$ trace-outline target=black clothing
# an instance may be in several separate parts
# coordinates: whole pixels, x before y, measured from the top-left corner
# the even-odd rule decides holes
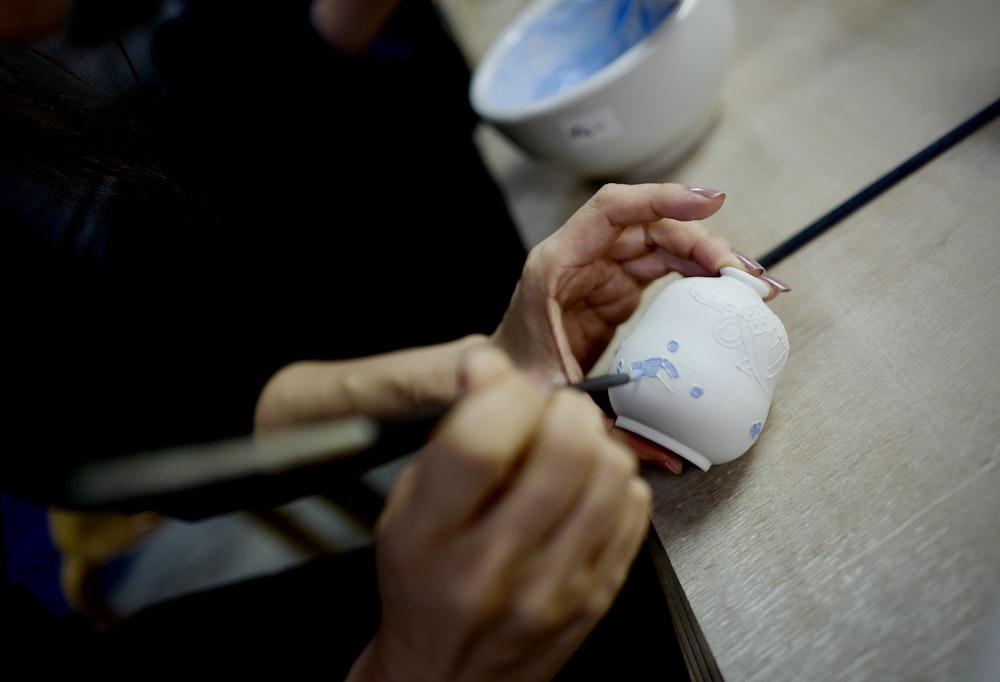
[[[190,0],[181,14],[164,18],[148,31],[152,71],[135,58],[143,87],[130,102],[148,131],[127,152],[152,161],[174,184],[139,192],[107,168],[72,196],[51,178],[31,176],[10,146],[0,150],[0,223],[4,227],[0,266],[8,345],[3,371],[14,411],[4,414],[4,434],[14,438],[16,456],[2,458],[4,484],[37,498],[77,460],[249,433],[256,396],[272,372],[293,360],[349,358],[491,332],[502,317],[527,253],[500,191],[480,159],[471,134],[476,121],[467,99],[468,68],[429,1],[404,2],[368,56],[339,54],[319,39],[308,22],[308,1]],[[62,174],[72,174],[70,149],[50,161]],[[476,305],[463,305],[472,291]]]
[[[0,492],[43,504],[66,502],[61,483],[80,462],[182,443],[208,441],[251,432],[255,401],[268,377],[294,360],[350,358],[489,332],[500,322],[527,253],[500,191],[479,156],[472,137],[476,119],[467,100],[468,68],[429,0],[405,0],[368,55],[347,57],[320,40],[309,23],[308,0],[191,0],[184,2],[81,0],[64,39],[84,43],[87,60],[54,42],[46,45],[79,68],[79,78],[20,46],[0,45],[0,281],[4,326],[2,429],[5,443],[0,462]],[[186,518],[252,506],[273,506],[299,495],[326,493],[323,477],[298,477],[312,487],[232,488],[209,509],[185,508],[184,498],[165,500],[159,510]],[[56,118],[71,94],[87,104],[68,110],[68,129],[57,137]],[[471,289],[477,305],[461,307]],[[23,593],[14,590],[11,603],[22,604]],[[110,11],[123,21],[107,24]]]
[[[4,383],[8,399],[2,423],[6,446],[0,461],[0,489],[46,504],[60,501],[60,482],[78,462],[128,452],[249,433],[256,396],[271,373],[293,360],[349,358],[492,331],[505,309],[527,254],[503,199],[472,143],[476,121],[467,99],[468,69],[429,1],[405,1],[368,56],[341,55],[319,40],[308,24],[307,1],[188,0],[181,11],[150,28],[150,61],[127,64],[142,84],[131,103],[143,126],[126,152],[151,163],[175,183],[149,190],[148,177],[76,152],[74,137],[35,156],[36,140],[12,126],[0,132],[0,279],[5,317]],[[378,626],[379,606],[372,551],[367,549],[312,561],[300,567],[154,605],[103,634],[77,616],[56,619],[22,587],[3,578],[4,657],[10,670],[24,656],[33,672],[99,670],[103,676],[201,671],[248,672],[301,670],[341,678]],[[559,679],[670,679],[682,666],[648,556],[639,560],[621,599]],[[94,10],[118,7],[119,1],[83,2],[71,35],[91,43],[116,34]],[[88,183],[62,185],[82,160],[95,174]],[[216,512],[266,501],[237,491]],[[146,19],[154,2],[132,4],[133,19]],[[165,510],[184,517],[183,500],[172,500]],[[326,492],[319,476],[303,494]]]

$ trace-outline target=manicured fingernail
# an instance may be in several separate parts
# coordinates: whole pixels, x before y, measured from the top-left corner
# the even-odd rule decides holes
[[[772,287],[776,291],[780,293],[791,291],[791,287],[780,280],[767,273],[758,274],[758,277]]]
[[[675,474],[681,474],[684,466],[683,461],[673,458],[668,457],[663,459],[650,459],[644,460],[644,463],[651,468]]]
[[[690,191],[700,196],[710,199],[715,199],[726,194],[722,191],[710,188],[700,187],[689,187]]]
[[[664,470],[668,471],[674,474],[681,474],[683,470],[684,465],[682,461],[678,459],[670,458],[663,461],[664,466]]]
[[[765,272],[765,268],[760,263],[754,259],[734,249],[731,253],[742,263],[749,273],[759,277]]]

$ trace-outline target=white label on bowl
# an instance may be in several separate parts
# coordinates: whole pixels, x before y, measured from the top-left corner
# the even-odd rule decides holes
[[[569,145],[575,147],[584,147],[593,145],[622,135],[623,129],[615,113],[609,107],[583,114],[565,118],[559,121],[559,126],[564,138]]]

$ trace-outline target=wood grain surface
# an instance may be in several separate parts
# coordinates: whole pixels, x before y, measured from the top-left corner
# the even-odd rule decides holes
[[[988,126],[784,262],[780,272],[797,287],[771,303],[789,330],[791,353],[761,438],[742,459],[703,472],[690,468],[678,477],[649,473],[655,492],[654,522],[726,679],[964,680],[966,663],[992,599],[1000,593],[1000,276],[996,263],[1000,252],[1000,122]]]

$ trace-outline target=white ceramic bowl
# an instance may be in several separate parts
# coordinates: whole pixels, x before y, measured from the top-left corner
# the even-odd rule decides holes
[[[735,39],[735,19],[731,0],[536,0],[513,19],[475,67],[470,88],[470,101],[477,114],[530,155],[588,179],[615,180],[652,165],[667,165],[687,152],[708,131]]]
[[[672,282],[658,294],[616,352],[611,373],[629,372],[632,382],[609,389],[609,400],[616,415],[616,425],[660,444],[706,471],[714,464],[726,463],[749,451],[764,427],[777,382],[788,356],[789,344],[784,324],[762,299],[770,292],[766,283],[741,270],[724,266],[719,277],[685,277]]]

